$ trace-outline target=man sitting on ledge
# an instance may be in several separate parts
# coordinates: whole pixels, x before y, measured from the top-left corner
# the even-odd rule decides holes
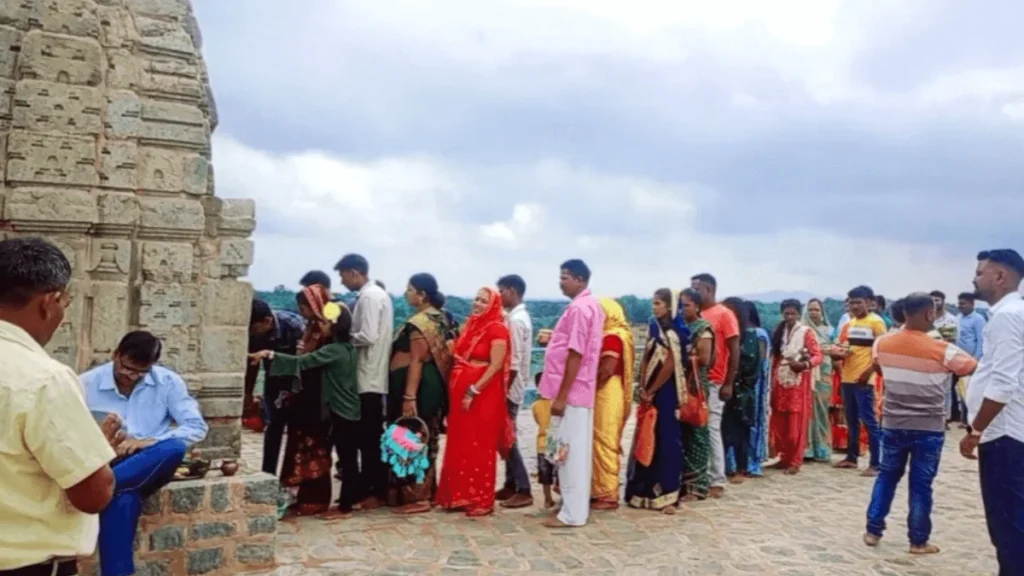
[[[197,403],[190,395],[184,380],[170,369],[156,365],[160,358],[162,347],[161,341],[149,332],[135,331],[124,336],[114,353],[112,361],[89,370],[80,376],[90,411],[117,414],[128,437],[116,449],[118,456],[112,466],[116,481],[114,498],[100,515],[100,530],[98,544],[102,576],[126,576],[134,573],[133,544],[143,499],[168,483],[183,460],[189,446],[204,439],[208,430]]]

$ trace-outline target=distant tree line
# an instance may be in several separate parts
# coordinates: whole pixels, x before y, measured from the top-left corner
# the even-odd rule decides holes
[[[531,317],[535,331],[552,328],[566,307],[567,302],[554,300],[527,300],[526,305]],[[633,295],[626,295],[616,299],[622,306],[630,322],[634,324],[646,324],[651,315],[651,299],[638,297]],[[256,291],[256,297],[265,300],[273,309],[296,310],[296,292],[279,285],[272,291]],[[773,329],[781,319],[779,303],[754,301],[764,327],[769,330]],[[472,299],[448,295],[446,307],[460,323],[470,314]],[[392,295],[396,328],[413,312],[402,295]],[[826,313],[831,323],[835,326],[843,313],[843,301],[834,299],[825,299]],[[351,305],[354,301],[354,295],[350,293],[338,296]]]

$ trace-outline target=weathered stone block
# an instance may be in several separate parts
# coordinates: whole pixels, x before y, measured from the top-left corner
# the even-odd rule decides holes
[[[102,6],[97,6],[97,14],[100,19],[100,43],[105,47],[111,48],[130,47],[132,43],[138,40],[138,34],[128,9],[120,6]],[[108,85],[110,80],[108,75]]]
[[[171,510],[176,513],[193,513],[199,511],[202,507],[206,492],[206,487],[202,484],[198,485],[183,486],[171,491]]]
[[[216,418],[241,417],[243,410],[243,398],[215,398],[203,397],[200,393],[198,401],[203,415],[208,418]]]
[[[201,204],[193,199],[140,197],[140,225],[143,230],[149,229],[156,233],[161,233],[174,236],[182,235],[187,236],[197,236],[202,233],[205,226],[205,217]]]
[[[185,157],[184,161],[183,180],[183,190],[188,194],[200,196],[204,196],[212,192],[208,182],[211,177],[211,172],[212,168],[207,158],[197,154],[193,154]]]
[[[133,61],[136,66],[135,75],[138,91],[142,95],[178,100],[185,102],[198,103],[202,102],[205,96],[204,88],[199,75],[200,70],[197,65],[187,60],[183,60],[176,57],[169,58],[158,56]]]
[[[97,87],[102,81],[101,67],[103,59],[102,51],[98,40],[54,34],[33,29],[23,35],[20,56],[17,61],[17,73],[19,79],[33,79],[72,84],[80,84]]]
[[[208,326],[200,326],[199,370],[203,372],[217,372],[230,373],[245,365],[248,342],[248,327],[230,327]]]
[[[23,80],[17,83],[14,99],[13,128],[22,130],[38,132],[50,132],[79,135],[98,135],[102,129],[101,113],[103,102],[102,93],[100,88],[36,80]]]
[[[197,347],[195,332],[195,327],[189,326],[150,326],[142,324],[142,328],[148,330],[163,341],[163,352],[161,363],[185,377],[187,382],[190,378],[188,375],[195,371]]]
[[[0,132],[6,133],[11,129],[14,113],[13,107],[14,103],[14,94],[16,90],[16,86],[14,81],[0,77]],[[0,176],[2,176],[5,163],[3,157],[0,157]],[[0,178],[1,183],[3,178]]]
[[[67,225],[81,225],[83,231],[98,219],[98,211],[95,200],[87,191],[71,189],[25,188],[17,188],[10,193],[4,206],[4,219],[20,222],[28,222],[61,223]]]
[[[162,148],[144,147],[140,149],[140,188],[148,191],[181,193],[185,192],[196,195],[206,195],[206,172],[208,168],[208,161],[195,153],[186,153]],[[201,170],[201,177],[195,173]]]
[[[237,527],[234,523],[228,522],[203,522],[193,524],[190,529],[190,539],[192,542],[206,540],[233,537],[237,532]]]
[[[98,211],[98,228],[112,230],[129,230],[137,224],[140,216],[140,208],[137,198],[129,193],[105,192],[98,195],[97,199]]]
[[[194,324],[198,322],[198,318],[195,313],[197,308],[198,294],[198,288],[194,286],[177,284],[159,284],[146,282],[140,288],[139,311],[139,323],[148,327],[157,328]]]
[[[106,81],[108,89],[133,89],[139,84],[141,62],[136,60],[130,47],[112,48],[106,51],[107,63],[107,70]]]
[[[142,506],[142,515],[156,515],[160,513],[162,508],[161,491],[145,499]]]
[[[0,21],[14,26],[23,30],[38,29],[45,31],[74,36],[91,37],[96,38],[99,34],[99,24],[94,2],[87,0],[63,0],[59,3],[45,0],[10,0],[5,2],[0,2]]]
[[[153,54],[163,54],[187,58],[194,58],[196,54],[192,41],[181,22],[169,22],[165,20],[136,15],[135,20],[136,28],[140,36],[140,43],[139,48],[145,52]]]
[[[64,321],[54,334],[45,349],[53,358],[76,369],[82,368],[79,355],[80,345],[79,336],[82,332],[85,325],[84,314],[84,298],[80,297],[82,290],[82,283],[78,280],[73,280],[69,289],[77,297],[73,298],[71,305],[66,309]]]
[[[159,283],[186,282],[190,281],[194,274],[193,267],[193,253],[194,249],[190,244],[184,243],[154,242],[144,242],[141,249],[141,272],[144,280]]]
[[[268,565],[274,562],[274,546],[271,544],[240,544],[236,550],[236,558],[238,562],[247,566]]]
[[[181,526],[173,525],[159,528],[150,533],[149,546],[149,551],[166,551],[184,548],[185,538],[185,529]]]
[[[186,566],[187,574],[192,575],[207,574],[215,571],[221,568],[224,564],[224,556],[222,547],[212,548],[197,550],[189,552]]]
[[[146,142],[175,145],[185,148],[203,149],[209,145],[209,128],[207,119],[201,110],[195,105],[153,100],[143,100],[141,112],[142,124],[140,138]]]
[[[206,234],[211,237],[220,234],[228,236],[239,236],[246,237],[255,230],[255,204],[252,200],[215,198],[211,196],[202,199],[207,221],[207,227]]]
[[[210,281],[203,286],[203,322],[214,325],[235,326],[248,326],[253,294],[252,286],[246,282],[231,280]]]
[[[262,515],[250,517],[248,521],[248,532],[250,536],[254,536],[262,534],[275,534],[277,531],[277,518],[273,515]]]
[[[189,11],[186,0],[128,0],[128,6],[134,13],[143,15],[169,19],[175,21],[183,21]]]
[[[210,506],[213,511],[218,513],[222,513],[233,509],[229,485],[225,483],[220,483],[211,487],[210,492]]]
[[[126,239],[95,237],[92,241],[90,264],[88,271],[94,275],[113,276],[125,276],[130,273],[131,265],[131,241]]]
[[[16,131],[9,135],[8,150],[7,181],[18,183],[48,183],[85,186],[96,186],[100,182],[96,168],[96,143],[95,138],[84,136],[68,136],[48,135]]]
[[[137,146],[134,142],[126,141],[113,141],[107,140],[100,149],[101,164],[99,174],[101,185],[107,188],[116,188],[134,190],[138,188],[138,151]]]
[[[15,78],[15,65],[17,57],[21,50],[22,31],[8,26],[0,26],[0,77],[9,78]]]
[[[247,482],[245,486],[245,502],[248,504],[277,506],[281,488],[279,482],[273,477],[266,475],[266,477],[260,480]]]
[[[173,576],[173,572],[169,560],[149,560],[151,561],[135,562],[136,569],[135,576]]]
[[[123,336],[128,330],[128,298],[129,290],[127,284],[118,282],[99,282],[93,281],[90,286],[91,312],[91,329],[88,335],[93,362],[102,362],[108,360]]]
[[[205,440],[198,446],[205,458],[214,459],[235,457],[241,451],[241,428],[240,419],[236,416],[229,418],[208,418],[209,431]]]

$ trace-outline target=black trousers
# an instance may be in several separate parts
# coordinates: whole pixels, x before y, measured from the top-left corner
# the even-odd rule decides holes
[[[723,412],[721,427],[724,447],[727,453],[732,448],[736,465],[736,473],[744,474],[748,471],[749,459],[750,435],[751,427],[746,423],[740,410],[727,404]]]
[[[347,420],[333,413],[331,414],[332,426],[331,437],[338,459],[338,465],[343,477],[339,502],[339,509],[343,512],[350,512],[359,501],[362,490],[360,483],[358,459],[360,434],[360,422]]]
[[[384,395],[375,393],[364,393],[360,395],[361,413],[359,424],[358,445],[360,466],[359,481],[360,499],[373,496],[383,500],[386,494],[387,482],[386,468],[381,460],[381,452],[380,443],[384,428]]]
[[[276,401],[284,385],[290,384],[287,379],[275,378],[267,378],[264,387],[263,405],[265,422],[262,471],[274,476],[278,475],[278,465],[287,419],[286,409],[276,407]]]

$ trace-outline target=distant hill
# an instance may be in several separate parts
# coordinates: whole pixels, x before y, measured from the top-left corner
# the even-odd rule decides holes
[[[756,294],[741,295],[740,297],[749,300],[761,302],[781,302],[788,299],[796,299],[801,302],[805,303],[812,298],[821,298],[825,296],[804,291],[770,291]],[[827,296],[834,299],[842,299],[835,296]]]

